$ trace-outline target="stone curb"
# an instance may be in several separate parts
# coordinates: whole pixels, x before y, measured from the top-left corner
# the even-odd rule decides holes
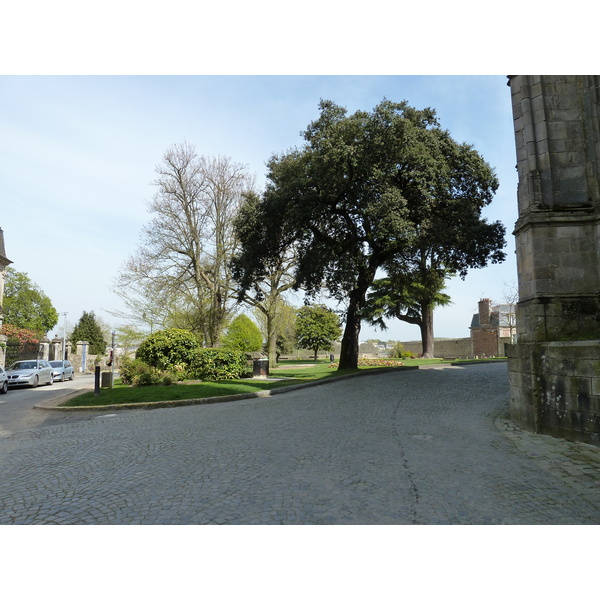
[[[476,364],[502,363],[506,363],[508,359],[504,358],[499,358],[497,359],[479,359],[455,361],[450,363],[453,366],[458,366]]]
[[[66,407],[58,405],[69,399],[92,390],[93,388],[78,390],[67,395],[52,399],[45,403],[34,405],[35,409],[62,411],[104,411],[138,409],[149,409],[175,407],[192,405],[221,403],[269,396],[305,388],[318,386],[333,382],[362,376],[375,375],[385,372],[408,370],[419,370],[419,366],[388,367],[375,370],[371,372],[355,373],[316,381],[297,384],[269,390],[224,396],[216,396],[205,398],[176,400],[157,402],[148,402],[82,407]]]
[[[415,370],[433,368],[444,368],[460,366],[468,364],[483,364],[493,362],[507,362],[502,360],[488,361],[466,361],[454,363],[446,363],[415,366],[386,367],[370,371],[361,372],[310,382],[297,384],[269,390],[224,396],[217,396],[205,398],[177,400],[157,402],[147,402],[84,407],[67,407],[59,405],[70,399],[92,390],[93,388],[82,389],[34,406],[35,409],[62,411],[102,411],[164,408],[205,404],[222,403],[269,396],[343,380],[353,378],[405,370]]]

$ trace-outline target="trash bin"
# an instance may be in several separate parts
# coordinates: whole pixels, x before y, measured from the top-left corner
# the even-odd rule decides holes
[[[253,377],[268,377],[269,373],[269,360],[266,358],[257,358],[253,360]]]
[[[112,388],[113,386],[113,373],[111,372],[102,372],[101,375],[101,387],[104,388]]]

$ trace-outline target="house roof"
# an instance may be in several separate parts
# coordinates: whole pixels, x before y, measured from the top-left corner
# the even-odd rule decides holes
[[[492,309],[489,326],[494,327],[511,327],[510,315],[514,315],[514,306],[507,304],[503,304],[492,307]],[[480,327],[480,317],[479,313],[473,314],[470,327],[474,328]]]

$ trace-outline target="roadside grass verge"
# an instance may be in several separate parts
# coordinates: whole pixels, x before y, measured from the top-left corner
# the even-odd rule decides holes
[[[61,406],[68,407],[88,407],[161,402],[198,399],[236,395],[275,389],[296,384],[305,383],[373,370],[398,366],[410,367],[437,364],[451,364],[443,359],[415,359],[391,360],[386,359],[381,361],[369,361],[358,369],[338,370],[336,365],[331,365],[327,359],[315,362],[286,360],[270,370],[270,379],[244,379],[179,383],[166,386],[162,385],[133,387],[123,385],[118,378],[113,389],[102,388],[98,397],[92,392],[87,392],[65,401]]]
[[[113,389],[102,388],[99,396],[95,396],[93,392],[87,392],[65,401],[61,406],[72,407],[107,406],[121,404],[130,404],[207,398],[250,393],[267,390],[355,373],[359,370],[346,370],[342,371],[330,369],[328,363],[305,368],[285,369],[273,369],[271,377],[282,378],[281,380],[271,379],[244,379],[213,381],[204,381],[196,383],[182,383],[166,386],[162,385],[133,387],[122,385],[118,378]]]

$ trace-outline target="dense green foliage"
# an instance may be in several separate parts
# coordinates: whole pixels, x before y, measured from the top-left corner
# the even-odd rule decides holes
[[[233,350],[209,348],[198,348],[193,353],[189,364],[188,364],[186,377],[189,379],[208,380],[222,380],[243,378],[247,371],[247,361],[245,353],[237,350]]]
[[[141,360],[147,364],[161,370],[170,370],[184,367],[190,364],[195,351],[200,348],[200,343],[195,335],[188,331],[180,329],[167,329],[153,333],[141,344],[136,352],[136,358]]]
[[[393,265],[388,270],[388,276],[374,281],[370,290],[363,313],[366,320],[382,329],[386,329],[385,318],[395,318],[411,324],[418,325],[421,331],[422,356],[426,358],[434,358],[434,348],[433,313],[435,307],[450,304],[450,297],[442,291],[444,287],[444,275],[433,269],[417,270],[413,272],[393,269]]]
[[[70,337],[71,341],[74,345],[79,341],[87,341],[89,344],[89,353],[93,355],[103,355],[106,350],[106,343],[103,332],[97,322],[93,311],[89,312],[84,311],[77,324],[74,328]]]
[[[4,314],[4,323],[19,329],[27,329],[35,332],[38,337],[42,337],[58,323],[59,315],[49,299],[38,286],[33,283],[26,274],[17,271],[8,266],[5,270],[5,283],[3,304]]]
[[[243,314],[233,319],[222,339],[222,348],[229,350],[235,350],[248,353],[258,351],[262,348],[263,344],[262,335],[257,325],[247,316]]]
[[[173,382],[175,377],[156,368],[151,366],[139,359],[132,360],[124,357],[121,362],[119,370],[122,382],[127,385],[142,386],[146,385],[169,384]]]
[[[202,348],[196,336],[189,331],[174,329],[155,332],[141,344],[136,353],[136,360],[127,364],[125,380],[132,384],[141,384],[139,378],[148,383],[167,383],[171,381],[196,379],[209,380],[219,380],[243,377],[247,369],[245,353],[235,350]]]
[[[255,233],[248,241],[243,241],[236,275],[242,289],[250,289],[267,276],[272,262],[293,248],[299,258],[294,270],[295,286],[316,297],[325,286],[334,298],[345,303],[347,308],[339,369],[354,368],[358,365],[358,342],[367,293],[378,271],[397,258],[409,273],[416,271],[416,261],[426,259],[426,266],[442,269],[443,275],[455,273],[464,276],[468,269],[503,260],[504,228],[500,223],[487,224],[480,216],[481,209],[490,202],[499,184],[492,169],[470,145],[456,143],[446,130],[441,129],[432,109],[416,110],[405,102],[395,103],[384,100],[369,113],[360,110],[348,117],[347,110],[330,101],[320,102],[320,116],[304,132],[305,146],[271,158],[268,164],[268,183],[261,202],[254,207],[252,226]],[[437,263],[431,262],[434,250]]]
[[[303,306],[297,313],[296,329],[297,333],[297,342],[299,347],[312,350],[314,351],[314,359],[317,360],[318,350],[329,350],[333,342],[337,341],[341,335],[341,330],[339,317],[332,311],[323,305]]]

